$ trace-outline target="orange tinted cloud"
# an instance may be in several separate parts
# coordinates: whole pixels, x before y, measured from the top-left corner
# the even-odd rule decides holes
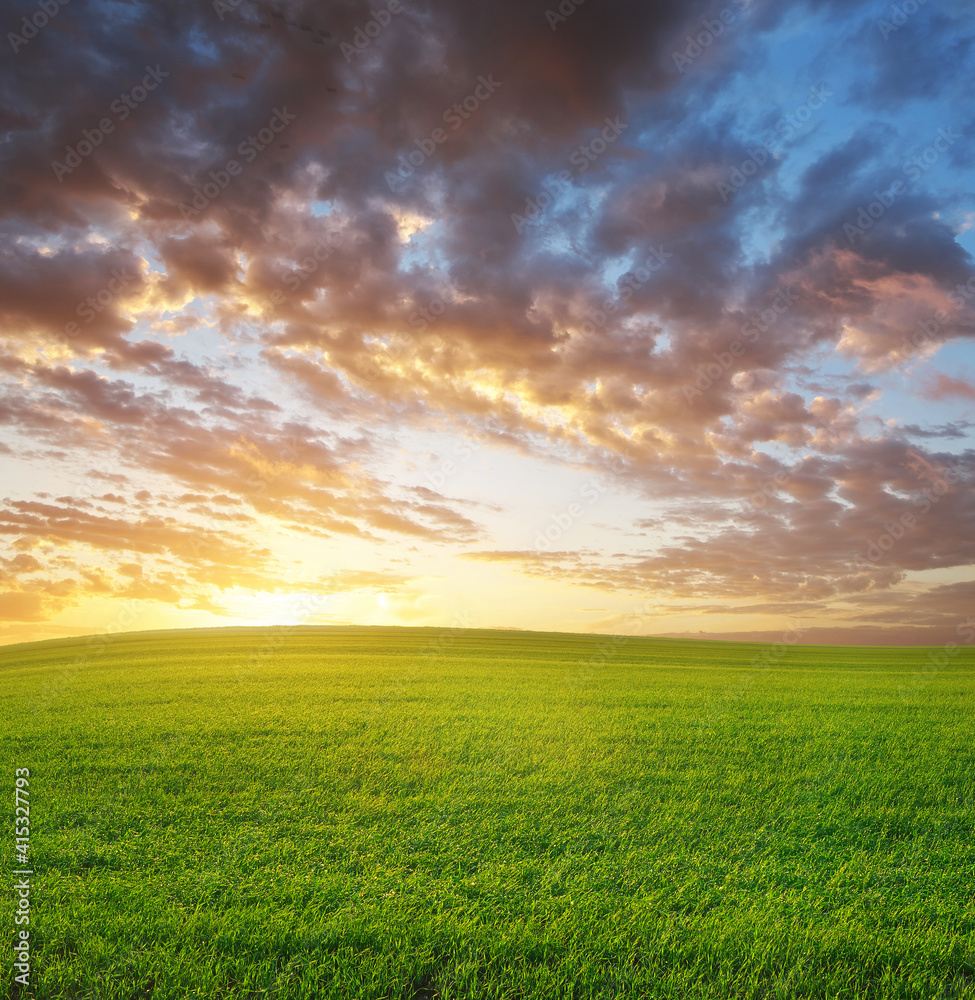
[[[405,9],[363,52],[347,60],[341,46],[370,15],[360,0],[328,9],[301,0],[276,13],[259,1],[216,16],[207,4],[172,17],[166,3],[132,11],[131,33],[94,32],[70,11],[0,70],[9,93],[0,234],[0,460],[11,470],[0,520],[7,613],[34,622],[99,595],[224,614],[234,588],[260,593],[350,590],[397,597],[403,617],[420,620],[427,607],[385,560],[429,560],[430,565],[515,567],[536,584],[570,583],[618,596],[651,593],[699,614],[781,614],[854,608],[861,615],[916,613],[902,598],[922,573],[960,573],[970,564],[972,455],[959,413],[889,410],[890,380],[946,348],[962,350],[975,333],[975,279],[955,190],[967,165],[967,137],[951,141],[915,178],[902,166],[929,144],[935,95],[955,93],[936,42],[911,51],[913,92],[890,61],[906,32],[881,47],[851,7],[756,6],[703,58],[681,68],[673,56],[711,8],[704,2],[628,0],[579,9],[553,27],[542,0],[477,8],[436,0],[424,13]],[[537,504],[566,505],[550,469],[603,477],[627,503],[618,546],[580,534],[550,553],[525,549],[521,522]],[[830,70],[846,97],[788,138],[779,126],[802,102],[760,57],[780,26],[801,16],[813,27],[807,73]],[[167,67],[166,80],[66,177],[50,167],[149,65]],[[535,477],[499,485],[487,459],[473,483],[456,451],[471,446],[532,463]],[[920,395],[946,405],[975,398],[964,378],[941,373],[922,377]],[[773,132],[778,144],[730,198],[719,185]],[[923,10],[915,22],[937,40],[946,27]],[[903,190],[873,211],[864,208],[897,178]],[[500,82],[487,97],[471,98],[482,75]],[[856,57],[834,58],[838,31]],[[606,119],[620,123],[611,142],[602,137]],[[309,553],[334,561],[308,572]],[[926,497],[948,469],[947,492]],[[287,129],[268,129],[287,108]],[[431,440],[450,443],[428,460]]]

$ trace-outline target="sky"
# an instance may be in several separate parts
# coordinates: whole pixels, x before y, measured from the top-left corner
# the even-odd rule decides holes
[[[974,10],[969,2],[509,0],[477,5],[446,0],[137,2],[13,0],[2,13],[0,80],[0,643],[135,629],[304,624],[417,625],[885,644],[951,641],[975,611],[975,199]]]

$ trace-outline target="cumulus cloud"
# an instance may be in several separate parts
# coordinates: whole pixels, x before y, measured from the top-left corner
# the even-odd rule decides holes
[[[704,608],[718,599],[759,612],[873,594],[897,615],[893,590],[913,573],[971,565],[971,453],[925,450],[931,442],[965,440],[970,424],[951,411],[932,427],[911,416],[877,424],[885,379],[970,342],[975,329],[975,270],[964,240],[970,206],[959,192],[972,155],[959,69],[972,61],[972,27],[953,9],[925,9],[886,38],[877,24],[837,3],[739,4],[721,33],[687,56],[722,8],[707,2],[608,0],[553,21],[543,0],[478,9],[442,0],[406,4],[365,33],[374,3],[130,3],[121,20],[79,0],[11,50],[0,72],[4,132],[0,240],[4,454],[26,471],[2,509],[7,616],[34,622],[89,594],[121,595],[220,612],[220,589],[376,588],[366,569],[298,577],[271,537],[355,538],[384,551],[419,543],[612,592],[657,593]],[[492,547],[481,507],[396,477],[397,433],[449,432],[542,460],[613,472],[620,490],[658,506],[646,551],[543,553]],[[794,76],[774,76],[770,55],[804,17],[815,54]],[[975,392],[958,374],[931,373],[917,390],[925,399],[969,401]],[[61,500],[40,497],[39,462],[60,468],[77,487]],[[923,514],[924,491],[949,466],[956,479]],[[875,560],[867,552],[894,522],[904,533]],[[10,33],[36,8],[17,0],[4,15]],[[926,100],[944,109],[937,120],[908,106]],[[16,561],[43,551],[44,565]]]

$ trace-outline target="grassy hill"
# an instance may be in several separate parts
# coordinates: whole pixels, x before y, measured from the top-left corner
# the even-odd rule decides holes
[[[14,768],[30,768],[33,968],[28,996],[43,998],[485,998],[975,998],[975,794],[975,649],[939,657],[924,649],[767,646],[660,639],[448,629],[306,628],[165,631],[0,647],[0,725],[12,817]]]

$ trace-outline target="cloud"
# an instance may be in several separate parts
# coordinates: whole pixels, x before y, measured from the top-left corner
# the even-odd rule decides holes
[[[974,426],[968,421],[954,421],[931,428],[923,428],[915,424],[903,425],[900,429],[903,433],[911,437],[928,438],[966,439],[968,427]]]
[[[0,217],[0,421],[9,435],[1,455],[25,471],[2,509],[9,558],[44,551],[51,566],[9,568],[10,614],[34,622],[95,592],[222,613],[221,589],[369,588],[369,568],[305,578],[283,553],[298,538],[359,543],[385,555],[404,543],[520,567],[530,576],[620,593],[655,593],[706,609],[719,602],[760,615],[891,591],[913,573],[969,564],[971,455],[937,449],[964,439],[969,425],[950,414],[929,425],[910,414],[879,420],[887,377],[975,336],[975,265],[962,238],[971,207],[959,192],[972,153],[962,79],[973,58],[971,29],[955,8],[925,8],[887,37],[864,13],[836,3],[738,5],[735,22],[686,67],[673,56],[715,11],[715,4],[606,0],[552,23],[547,0],[476,8],[436,0],[403,8],[364,49],[347,49],[372,7],[358,0],[326,10],[309,2],[197,5],[175,2],[127,7],[125,32],[69,7],[0,68],[6,134]],[[624,526],[644,549],[538,553],[493,544],[483,521],[500,513],[494,500],[443,495],[416,484],[402,457],[418,435],[448,434],[544,462],[613,475],[614,486],[647,507]],[[921,398],[971,400],[975,389],[956,374],[924,375]],[[800,70],[783,72],[771,57],[801,22],[809,40]],[[920,516],[931,471],[951,467],[960,479]],[[876,561],[866,552],[910,514],[918,520]],[[404,621],[423,605],[401,593]],[[813,110],[810,87],[831,95]],[[54,489],[44,479],[53,467],[65,482]],[[34,10],[16,0],[12,23]]]
[[[971,400],[975,399],[975,385],[963,379],[956,378],[942,373],[936,373],[925,384],[921,394],[928,399],[937,400],[947,397],[954,397]]]

